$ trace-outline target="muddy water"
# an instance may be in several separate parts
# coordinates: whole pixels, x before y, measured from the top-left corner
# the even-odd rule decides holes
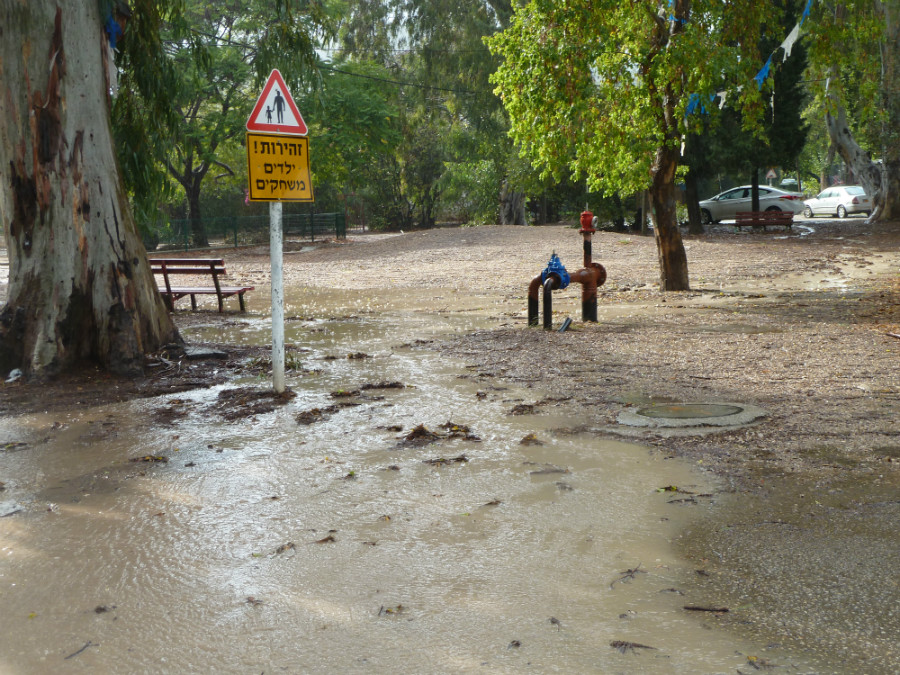
[[[458,363],[415,345],[416,340],[491,323],[489,301],[476,298],[427,314],[404,309],[426,303],[426,295],[352,297],[308,290],[288,299],[287,343],[300,347],[307,372],[288,374],[297,398],[279,410],[226,423],[217,412],[217,389],[75,412],[66,416],[32,415],[0,420],[0,440],[21,443],[2,453],[3,501],[21,510],[0,520],[0,673],[469,672],[719,673],[768,662],[791,667],[789,672],[818,672],[809,654],[785,651],[719,628],[717,615],[683,610],[685,605],[718,606],[698,587],[697,565],[675,555],[677,535],[710,509],[716,496],[685,502],[683,494],[658,490],[667,486],[713,495],[717,486],[685,464],[641,447],[568,432],[580,423],[547,409],[540,415],[511,415],[514,406],[535,402],[541,392],[484,384]],[[185,337],[267,343],[269,324],[261,311],[222,328],[193,328]],[[334,405],[338,401],[355,403],[307,426],[297,423],[297,414]],[[425,445],[406,444],[402,438],[420,423],[443,437]],[[401,382],[404,388],[367,389],[348,399],[330,394],[382,382]],[[131,463],[128,458],[164,454],[167,464]],[[450,438],[447,423],[469,427],[468,438]],[[185,413],[154,422],[160,408]],[[268,381],[249,378],[238,385],[268,388]],[[640,645],[616,650],[615,641]],[[540,444],[521,444],[532,433]]]

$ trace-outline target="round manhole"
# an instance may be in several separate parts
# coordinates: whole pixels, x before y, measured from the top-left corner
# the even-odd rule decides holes
[[[733,405],[706,403],[688,403],[686,404],[659,404],[640,409],[636,413],[641,416],[659,419],[683,419],[706,418],[715,418],[733,415],[742,412],[743,408],[739,406]]]
[[[729,402],[699,402],[697,403],[659,403],[624,411],[618,415],[618,422],[626,426],[691,429],[733,427],[750,423],[766,415],[765,411],[752,405]]]

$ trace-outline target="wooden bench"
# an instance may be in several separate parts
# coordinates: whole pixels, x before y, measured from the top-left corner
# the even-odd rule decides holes
[[[149,258],[152,273],[162,275],[165,287],[159,290],[169,311],[174,311],[174,301],[190,295],[192,309],[197,310],[196,295],[217,295],[219,312],[223,312],[223,300],[228,297],[238,296],[241,311],[245,312],[244,292],[254,290],[254,286],[221,286],[219,278],[227,274],[223,259],[203,258]],[[203,276],[212,276],[213,286],[172,286],[168,277],[173,274]]]
[[[773,210],[761,212],[737,212],[734,225],[737,227],[752,226],[756,227],[777,226],[784,226],[791,229],[793,220],[793,213],[779,210]]]

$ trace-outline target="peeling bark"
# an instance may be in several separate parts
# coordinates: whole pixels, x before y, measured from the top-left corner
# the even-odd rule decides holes
[[[0,0],[0,21],[4,35],[0,43],[0,195],[0,214],[11,265],[7,302],[0,312],[0,374],[19,367],[30,376],[46,376],[91,362],[118,373],[138,374],[142,369],[144,353],[180,338],[161,300],[118,176],[109,122],[107,81],[103,63],[106,41],[97,2],[65,3],[63,10],[54,0]]]
[[[861,148],[854,138],[847,123],[845,109],[839,105],[834,116],[830,112],[826,112],[826,125],[833,146],[844,161],[849,167],[865,190],[867,194],[871,196],[874,206],[873,212],[870,216],[871,221],[890,217],[889,212],[885,215],[886,195],[883,189],[882,172],[878,165],[874,163],[868,153]]]

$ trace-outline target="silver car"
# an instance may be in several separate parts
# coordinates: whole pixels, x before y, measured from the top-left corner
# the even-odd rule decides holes
[[[709,199],[698,202],[701,209],[701,222],[705,224],[735,219],[735,213],[752,211],[751,186],[741,186],[721,193]],[[783,211],[798,214],[803,211],[802,194],[791,192],[767,186],[759,186],[759,210],[764,211]]]
[[[805,201],[804,215],[808,218],[818,215],[828,215],[843,218],[849,214],[862,213],[867,216],[872,212],[872,202],[861,186],[834,186],[823,191],[816,197]]]

